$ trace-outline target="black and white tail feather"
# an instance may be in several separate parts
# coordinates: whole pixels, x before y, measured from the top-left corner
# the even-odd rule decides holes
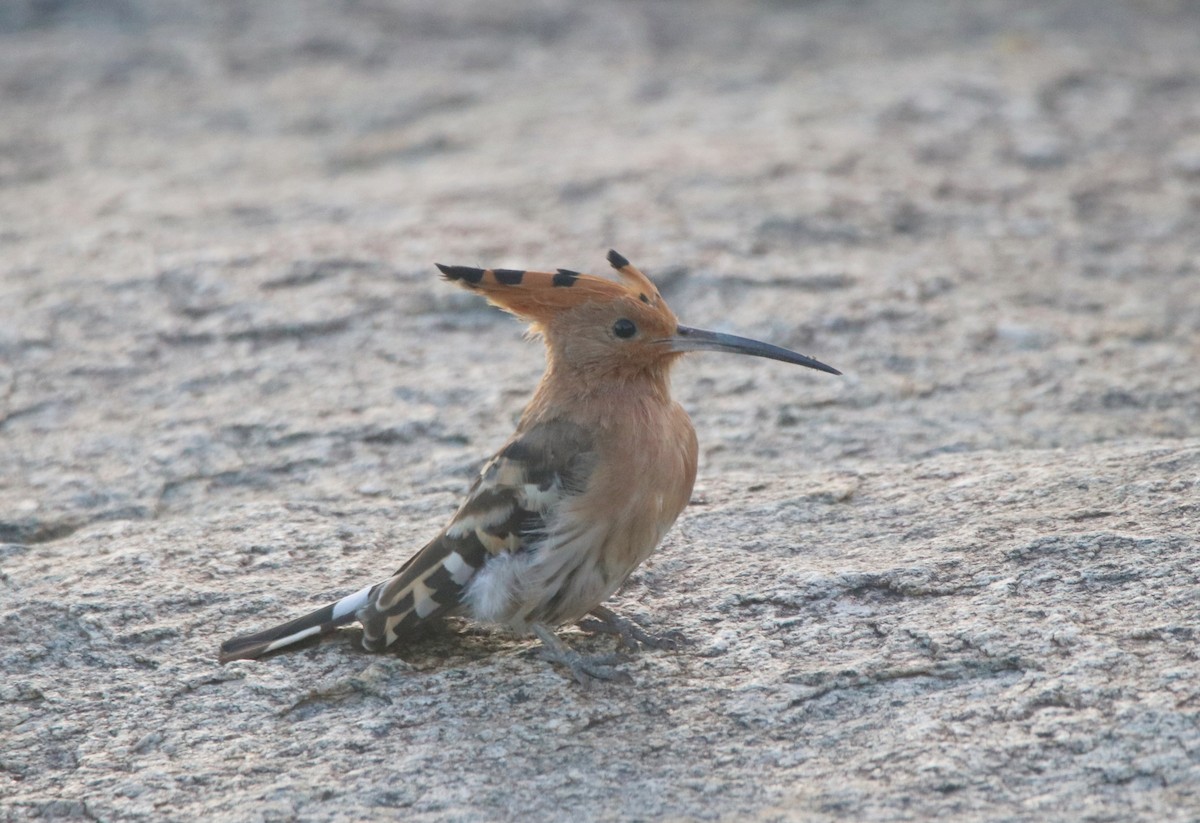
[[[225,642],[220,646],[219,661],[224,663],[240,659],[254,659],[293,645],[313,636],[331,633],[340,627],[355,621],[357,612],[366,605],[375,586],[368,586],[358,592],[289,622],[252,634],[241,636]]]

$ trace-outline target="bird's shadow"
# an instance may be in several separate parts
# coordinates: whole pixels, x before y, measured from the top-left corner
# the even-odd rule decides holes
[[[344,648],[357,659],[368,662],[375,660],[399,660],[416,673],[429,674],[490,660],[502,655],[515,655],[537,661],[542,644],[536,639],[477,624],[462,618],[451,617],[422,623],[417,630],[401,639],[384,652],[369,652],[362,645],[363,632],[360,627],[343,628],[325,635],[315,636],[263,656],[263,660],[334,644]],[[583,654],[602,654],[619,649],[612,636],[602,632],[587,631],[578,627],[565,627],[559,631],[573,649]]]
[[[342,628],[327,634],[314,636],[261,656],[260,661],[330,645],[336,645],[365,660],[384,659],[401,659],[418,672],[431,672],[489,658],[499,654],[527,648],[532,651],[538,644],[536,640],[477,625],[458,617],[424,622],[413,632],[403,637],[384,652],[370,652],[362,647],[363,632],[360,627]],[[581,632],[573,641],[586,643],[593,635]]]

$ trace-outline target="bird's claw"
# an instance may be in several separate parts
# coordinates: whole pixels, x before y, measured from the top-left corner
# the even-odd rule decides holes
[[[539,656],[544,660],[562,665],[569,669],[576,681],[585,688],[591,687],[596,680],[615,682],[632,683],[633,679],[628,673],[614,666],[619,663],[626,662],[626,658],[615,654],[586,656],[570,649],[564,654],[548,648],[543,648]]]
[[[613,682],[632,683],[633,679],[628,673],[615,667],[621,663],[627,662],[627,658],[618,654],[596,655],[583,655],[569,647],[548,629],[542,626],[536,625],[532,628],[544,645],[538,654],[542,659],[564,666],[569,669],[577,682],[584,688],[589,688],[598,680]]]
[[[642,647],[664,650],[674,650],[686,642],[682,633],[675,629],[660,635],[650,634],[632,621],[618,615],[609,609],[601,606],[594,609],[589,613],[598,619],[580,621],[578,625],[586,631],[599,632],[616,635],[622,646],[635,652]]]

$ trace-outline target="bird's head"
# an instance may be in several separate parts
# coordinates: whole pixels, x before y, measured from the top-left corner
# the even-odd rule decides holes
[[[532,331],[544,337],[553,363],[596,375],[633,375],[649,372],[664,373],[671,363],[684,353],[703,350],[728,352],[770,358],[840,375],[839,371],[812,358],[760,341],[682,326],[651,280],[615,251],[608,252],[608,260],[620,277],[618,281],[559,268],[555,273],[500,269],[483,269],[437,264],[446,279],[483,294],[491,303],[530,322]]]

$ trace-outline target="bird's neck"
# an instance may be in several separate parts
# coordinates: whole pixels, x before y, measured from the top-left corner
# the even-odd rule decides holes
[[[646,416],[662,414],[674,405],[670,394],[669,363],[636,370],[615,370],[607,372],[577,369],[550,359],[545,373],[523,415],[522,423],[527,424],[565,416],[582,425],[599,428],[608,428],[621,422]]]

